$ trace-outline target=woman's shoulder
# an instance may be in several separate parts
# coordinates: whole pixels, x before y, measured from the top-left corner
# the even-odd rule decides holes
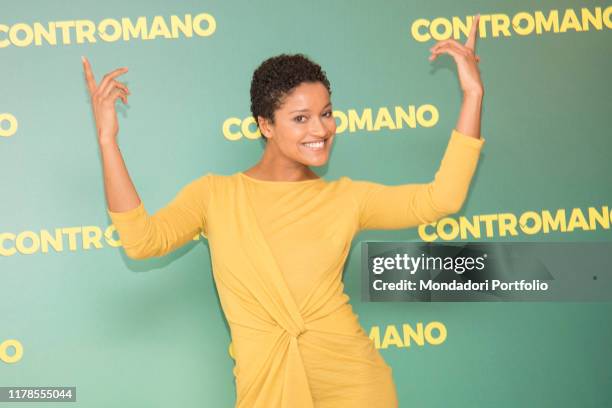
[[[226,185],[235,183],[236,174],[223,174],[218,172],[209,171],[202,173],[194,180],[202,184],[205,184],[211,187],[218,186]]]
[[[343,175],[330,182],[334,183],[339,186],[345,187],[349,187],[356,183],[360,182],[361,180],[353,178],[353,177]]]

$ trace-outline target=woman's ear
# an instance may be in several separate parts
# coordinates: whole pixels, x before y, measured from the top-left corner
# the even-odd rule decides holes
[[[258,116],[258,124],[262,137],[268,139],[272,137],[273,137],[273,131],[272,127],[267,119],[261,116]]]

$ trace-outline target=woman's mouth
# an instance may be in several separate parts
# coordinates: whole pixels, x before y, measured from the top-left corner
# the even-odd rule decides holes
[[[313,150],[315,151],[324,149],[327,139],[325,140],[314,142],[303,143],[301,144],[311,150]]]

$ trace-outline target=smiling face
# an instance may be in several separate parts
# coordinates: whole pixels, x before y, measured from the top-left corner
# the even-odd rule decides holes
[[[274,113],[274,125],[262,117],[258,117],[260,129],[268,139],[265,153],[273,154],[275,158],[299,163],[306,166],[322,166],[327,162],[336,130],[336,126],[329,94],[326,87],[320,82],[303,82],[286,95],[281,105]]]

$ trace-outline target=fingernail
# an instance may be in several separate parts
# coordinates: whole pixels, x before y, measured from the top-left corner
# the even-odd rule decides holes
[[[81,56],[82,62],[85,63],[85,57],[83,56]]]

